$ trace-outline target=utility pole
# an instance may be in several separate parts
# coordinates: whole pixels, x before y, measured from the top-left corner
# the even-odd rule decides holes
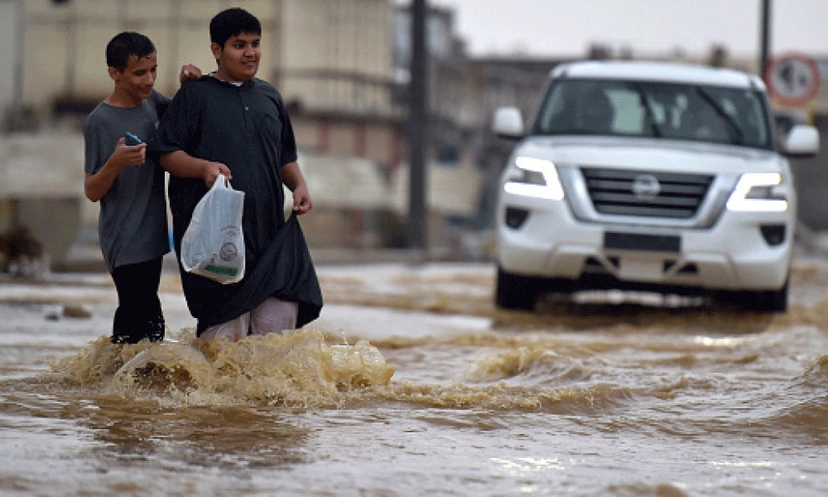
[[[410,173],[408,229],[408,245],[413,248],[427,249],[427,215],[426,194],[427,176],[426,159],[428,144],[427,58],[426,31],[427,5],[425,0],[412,0],[410,9],[411,23],[411,50],[408,118],[409,169]]]
[[[24,121],[24,98],[25,76],[25,33],[26,29],[25,14],[25,6],[23,0],[18,0],[14,3],[15,27],[15,40],[14,63],[13,72],[14,76],[13,83],[12,127],[21,126],[25,126]]]
[[[770,36],[771,14],[771,0],[762,0],[761,27],[761,48],[759,64],[759,76],[764,78],[764,74],[770,55]]]

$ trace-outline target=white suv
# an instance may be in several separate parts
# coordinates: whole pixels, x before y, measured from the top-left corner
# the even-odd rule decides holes
[[[531,125],[525,130],[521,114],[515,107],[496,110],[492,127],[498,136],[519,139],[502,176],[498,206],[497,305],[504,308],[533,309],[539,294],[550,292],[568,294],[582,290],[625,289],[708,296],[733,302],[751,310],[783,312],[787,309],[788,282],[796,218],[796,197],[789,163],[780,150],[789,155],[813,155],[819,148],[819,134],[813,126],[795,125],[779,144],[764,84],[758,77],[729,69],[652,62],[588,61],[558,65],[550,74],[549,83]]]

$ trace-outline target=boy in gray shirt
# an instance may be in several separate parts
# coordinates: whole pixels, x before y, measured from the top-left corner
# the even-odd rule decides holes
[[[105,48],[109,76],[114,82],[114,91],[89,114],[84,128],[85,150],[85,194],[92,202],[100,201],[99,240],[107,268],[113,278],[118,295],[118,307],[115,312],[111,342],[116,343],[136,343],[144,339],[159,341],[165,337],[165,323],[158,294],[163,256],[170,251],[164,188],[165,173],[154,154],[147,154],[146,143],[154,137],[160,116],[170,102],[169,98],[156,92],[153,88],[157,72],[156,48],[146,36],[133,32],[122,32],[114,37]],[[134,146],[126,143],[124,137],[129,131],[143,142]],[[182,82],[193,68],[199,77],[201,72],[192,66],[185,66],[182,73]]]

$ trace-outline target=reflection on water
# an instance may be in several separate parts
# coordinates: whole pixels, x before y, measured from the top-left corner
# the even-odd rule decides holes
[[[270,413],[240,406],[198,406],[187,409],[165,408],[151,402],[131,401],[127,403],[120,397],[98,397],[82,409],[75,409],[67,405],[61,415],[68,419],[73,419],[92,430],[96,440],[102,442],[97,456],[104,460],[115,457],[125,461],[146,460],[172,461],[192,466],[243,467],[278,467],[304,462],[305,458],[303,447],[309,430],[305,428],[280,421]]]
[[[78,495],[496,495],[669,496],[823,496],[828,490],[823,461],[828,455],[828,308],[823,285],[828,282],[828,270],[819,266],[798,267],[792,276],[793,305],[787,315],[773,316],[698,305],[653,305],[632,295],[610,302],[591,297],[575,307],[547,302],[535,313],[497,311],[491,304],[493,267],[436,265],[418,269],[398,266],[322,268],[319,275],[329,302],[315,328],[230,342],[198,340],[187,325],[171,330],[165,343],[114,346],[107,339],[113,305],[110,287],[0,288],[0,495]],[[170,323],[189,319],[172,275],[162,298]],[[88,313],[63,313],[65,304],[83,307]]]

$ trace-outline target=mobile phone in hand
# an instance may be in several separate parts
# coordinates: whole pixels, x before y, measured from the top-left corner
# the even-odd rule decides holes
[[[124,137],[125,139],[125,144],[129,146],[135,146],[140,144],[143,143],[142,140],[132,133],[130,132],[126,132]]]

